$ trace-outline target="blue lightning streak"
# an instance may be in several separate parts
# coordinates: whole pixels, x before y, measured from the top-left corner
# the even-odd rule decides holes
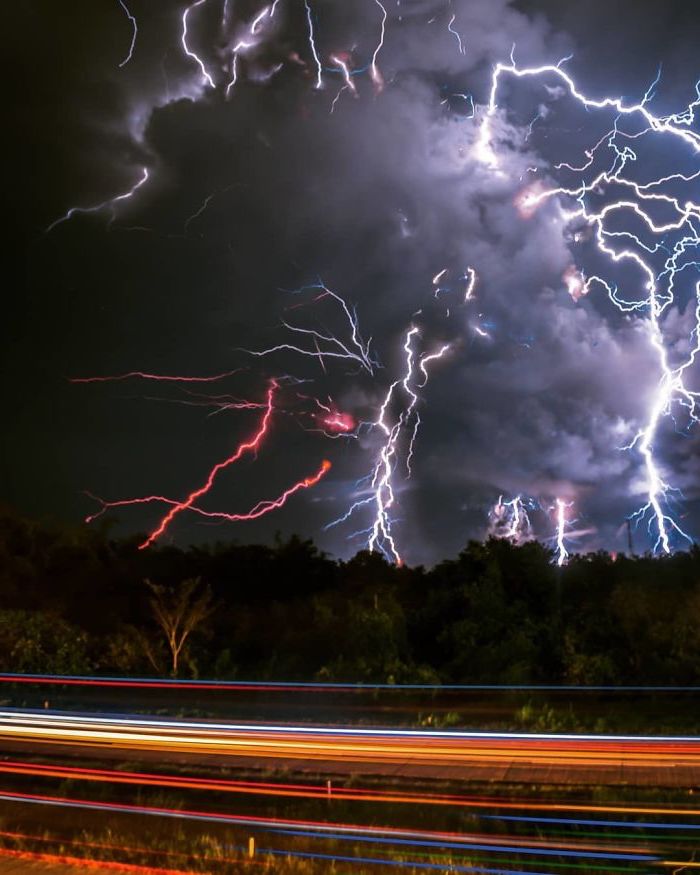
[[[124,0],[119,0],[120,5],[126,14],[132,26],[132,37],[129,49],[127,55],[119,64],[119,68],[125,66],[132,58],[138,31],[138,28],[136,19],[131,13]]]
[[[642,273],[644,296],[630,299],[622,297],[615,285],[599,275],[588,277],[569,268],[564,277],[569,292],[576,301],[596,286],[603,289],[613,304],[623,312],[648,312],[648,338],[657,358],[661,376],[645,423],[625,449],[639,451],[645,472],[647,500],[630,518],[637,523],[646,520],[650,533],[655,534],[654,551],[671,552],[673,534],[692,544],[692,539],[667,510],[668,494],[673,491],[662,475],[654,452],[662,419],[671,415],[674,403],[683,407],[692,424],[700,421],[697,409],[700,392],[690,389],[685,380],[700,355],[700,282],[696,283],[694,325],[690,337],[690,349],[679,364],[671,364],[670,351],[665,340],[663,315],[676,299],[675,283],[681,273],[689,268],[700,272],[700,259],[691,256],[700,249],[700,203],[690,200],[683,201],[661,189],[665,184],[677,181],[688,183],[700,178],[700,170],[690,174],[674,173],[641,183],[625,175],[638,156],[629,143],[649,134],[672,138],[695,154],[700,153],[700,134],[690,129],[700,105],[700,81],[695,86],[697,97],[684,111],[664,117],[653,114],[648,107],[659,78],[659,73],[639,103],[626,103],[622,98],[608,97],[596,100],[583,94],[560,64],[518,69],[511,56],[511,63],[494,66],[489,100],[477,142],[477,156],[496,169],[499,161],[491,145],[491,125],[498,109],[497,94],[502,75],[524,78],[554,77],[560,80],[570,95],[586,109],[607,109],[617,113],[613,127],[590,149],[585,150],[586,161],[579,167],[563,162],[554,167],[580,173],[590,170],[604,146],[614,153],[611,167],[572,187],[560,186],[527,192],[520,203],[526,216],[547,198],[571,198],[577,205],[573,210],[561,209],[566,220],[579,221],[592,228],[597,249],[614,264],[629,264]],[[612,221],[632,217],[660,241],[650,246],[637,232],[612,228]],[[558,502],[558,544],[560,563],[566,559],[562,536],[563,505]],[[629,134],[618,127],[625,117],[640,121],[642,128]],[[601,194],[619,197],[594,210],[590,199]],[[655,268],[650,257],[666,251],[667,257],[661,270]],[[654,209],[669,210],[673,218],[660,222],[651,214]],[[678,237],[670,250],[665,241],[670,233]],[[623,136],[628,143],[619,144]]]
[[[87,207],[72,207],[62,216],[57,219],[48,226],[45,233],[48,233],[60,224],[70,219],[77,214],[81,214],[96,213],[108,208],[112,209],[112,217],[111,221],[114,221],[115,215],[114,209],[118,203],[130,199],[146,182],[149,178],[149,173],[147,168],[143,166],[141,178],[127,191],[110,199],[93,206]]]

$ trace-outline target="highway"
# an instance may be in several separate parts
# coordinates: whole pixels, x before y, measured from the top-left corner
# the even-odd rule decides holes
[[[690,735],[613,735],[476,731],[472,730],[190,718],[148,714],[9,707],[0,710],[0,854],[16,864],[28,852],[47,866],[51,861],[87,855],[127,861],[135,873],[146,862],[150,871],[186,872],[281,871],[371,873],[390,869],[408,872],[528,873],[532,875],[634,872],[690,873],[700,869],[700,738]],[[195,863],[203,836],[218,848],[216,860]],[[154,839],[158,835],[174,835],[174,823],[187,851]]]
[[[129,758],[136,752],[156,753],[164,761],[187,757],[221,757],[278,763],[285,761],[316,770],[410,775],[472,779],[483,773],[500,774],[504,768],[528,774],[532,782],[551,780],[552,769],[566,772],[569,782],[607,781],[624,773],[625,782],[648,784],[652,775],[656,785],[700,786],[700,739],[687,736],[641,737],[420,730],[343,727],[264,725],[146,718],[142,716],[101,716],[18,710],[0,712],[0,739],[5,743],[18,743],[33,747],[70,747],[74,753],[80,749],[107,749]]]

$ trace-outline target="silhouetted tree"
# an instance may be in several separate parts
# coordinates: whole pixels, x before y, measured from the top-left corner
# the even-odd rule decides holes
[[[180,658],[190,636],[212,613],[214,609],[210,587],[201,587],[201,578],[190,578],[173,587],[168,587],[156,584],[147,579],[145,582],[152,592],[152,596],[149,600],[154,619],[164,635],[170,656],[171,675],[177,677]]]

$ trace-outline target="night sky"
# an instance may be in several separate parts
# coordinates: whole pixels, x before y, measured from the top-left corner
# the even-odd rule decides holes
[[[365,546],[376,509],[370,503],[327,532],[323,528],[364,498],[384,437],[380,427],[324,435],[320,402],[358,423],[375,421],[390,384],[403,377],[406,332],[416,326],[415,360],[449,346],[414,403],[421,420],[407,479],[406,456],[414,420],[401,433],[393,473],[392,534],[407,562],[433,562],[502,527],[493,505],[522,495],[532,526],[518,537],[552,538],[556,532],[556,499],[567,502],[568,550],[627,549],[626,518],[645,503],[648,478],[639,448],[621,450],[646,423],[662,377],[649,329],[649,308],[618,310],[598,282],[584,295],[567,291],[566,276],[604,276],[628,303],[643,299],[644,276],[633,264],[614,265],[597,251],[591,228],[567,218],[573,199],[551,197],[526,217],[515,202],[527,186],[577,185],[583,174],[556,170],[560,162],[581,166],[589,150],[614,126],[615,111],[583,109],[553,77],[501,80],[490,159],[478,148],[494,64],[514,58],[519,68],[554,63],[572,54],[563,67],[587,96],[638,103],[662,68],[648,108],[659,118],[683,112],[697,96],[700,7],[691,0],[591,0],[585,4],[557,0],[386,0],[386,36],[376,60],[383,84],[372,81],[372,65],[383,13],[377,0],[309,0],[323,84],[319,90],[304,0],[282,0],[251,37],[261,2],[205,0],[188,15],[188,47],[201,58],[216,87],[207,87],[197,62],[183,51],[181,2],[126,0],[139,28],[127,63],[133,28],[119,0],[74,0],[67,4],[29,0],[5,9],[11,131],[18,133],[18,154],[6,167],[10,256],[3,325],[5,424],[1,499],[19,512],[77,523],[100,507],[84,490],[109,500],[155,495],[181,499],[205,480],[209,469],[256,429],[263,411],[212,407],[214,395],[262,402],[271,377],[281,379],[272,426],[257,454],[221,473],[202,508],[242,513],[332,461],[324,480],[255,522],[224,524],[189,513],[178,515],[160,542],[181,544],[226,538],[250,543],[296,532],[341,557]],[[688,408],[676,400],[654,438],[655,460],[674,492],[664,509],[692,539],[700,536],[699,445]],[[643,134],[639,121],[629,120],[617,145],[635,150],[625,175],[641,183],[678,173],[687,177],[667,190],[682,203],[700,200],[700,153],[676,136]],[[373,364],[371,373],[355,361],[299,355],[287,349],[259,358],[246,352],[294,342],[311,347],[312,335],[291,334],[281,321],[349,341],[349,327],[340,303],[310,287],[320,279],[354,309]],[[672,367],[678,367],[692,348],[699,247],[688,246],[660,327]],[[647,237],[641,219],[630,213],[611,220],[614,245],[622,249],[633,232],[656,251],[646,253],[656,273],[683,235],[700,235],[700,215],[677,229]],[[109,510],[120,534],[150,530],[168,508],[152,504]],[[82,384],[69,378],[131,373],[196,376],[237,372],[209,385],[131,380]],[[149,179],[130,199],[50,226],[73,206],[92,207],[128,191],[145,169]],[[653,518],[633,532],[637,551],[652,549],[658,534]],[[234,47],[240,38],[255,45],[239,50],[235,82],[226,98]],[[686,388],[700,391],[700,375],[692,364],[683,374]],[[387,415],[399,416],[409,400],[398,388]],[[614,152],[603,144],[595,169],[610,168]],[[473,298],[465,302],[466,268],[477,272]],[[599,208],[611,192],[596,191],[587,203]],[[347,63],[353,88],[345,87],[340,62]],[[672,549],[689,543],[671,530]],[[697,118],[677,125],[698,133]]]

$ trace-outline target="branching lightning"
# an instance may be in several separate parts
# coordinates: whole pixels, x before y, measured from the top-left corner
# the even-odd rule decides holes
[[[355,362],[362,369],[372,375],[378,364],[372,357],[370,351],[371,339],[364,341],[360,332],[356,313],[341,296],[329,289],[322,281],[299,289],[298,293],[316,289],[319,293],[313,299],[314,303],[327,298],[338,304],[347,321],[349,332],[349,338],[344,340],[333,334],[324,333],[315,329],[294,325],[283,319],[282,324],[287,330],[308,339],[311,347],[288,343],[281,343],[260,351],[244,350],[253,356],[261,357],[285,350],[304,356],[315,358],[323,365],[325,359],[337,359]]]
[[[85,493],[100,503],[101,507],[98,511],[86,517],[85,522],[89,523],[100,517],[108,510],[121,507],[155,503],[169,504],[174,511],[180,512],[176,509],[185,509],[202,517],[223,522],[233,522],[252,521],[284,506],[290,497],[300,491],[315,486],[331,468],[331,463],[327,460],[323,460],[318,470],[313,474],[298,481],[275,498],[260,501],[248,511],[243,513],[233,513],[205,510],[194,504],[183,507],[182,502],[159,495],[152,495],[138,498],[109,501],[104,500],[90,493]],[[140,545],[140,550],[150,545],[149,540]]]
[[[373,506],[374,518],[371,527],[361,534],[367,535],[367,546],[370,552],[378,550],[391,561],[402,564],[402,558],[392,531],[392,512],[396,499],[394,480],[402,449],[405,449],[405,464],[407,476],[411,476],[411,461],[421,420],[417,407],[419,399],[417,389],[424,387],[428,380],[428,363],[442,358],[450,348],[448,344],[442,346],[438,351],[417,357],[415,346],[420,330],[415,326],[411,326],[406,333],[402,347],[405,354],[404,375],[391,383],[380,406],[377,418],[370,426],[381,434],[381,443],[371,475],[362,479],[368,483],[367,496],[353,503],[346,513],[325,526],[326,530],[345,522],[360,508]]]
[[[502,494],[489,513],[489,533],[493,536],[510,540],[517,544],[523,543],[533,537],[531,520],[528,511],[528,503],[519,495],[509,501],[503,501]]]
[[[686,379],[700,352],[700,280],[695,285],[694,321],[687,352],[679,363],[672,363],[669,345],[664,332],[664,316],[678,297],[676,285],[684,271],[700,272],[700,202],[681,199],[663,189],[676,181],[687,183],[700,178],[700,171],[691,174],[673,173],[640,183],[631,173],[638,156],[632,144],[637,140],[659,136],[696,156],[700,151],[700,135],[691,129],[699,103],[696,98],[683,112],[664,117],[653,114],[648,106],[659,79],[658,75],[640,103],[627,103],[617,96],[595,99],[585,96],[560,64],[518,68],[512,58],[510,64],[499,63],[494,68],[486,114],[482,122],[477,145],[477,155],[490,166],[499,167],[491,142],[491,123],[498,109],[497,98],[501,77],[558,79],[567,93],[587,110],[612,110],[615,114],[613,128],[585,152],[586,160],[580,167],[563,161],[553,169],[588,175],[573,185],[547,187],[538,181],[517,199],[521,215],[528,218],[547,198],[574,201],[574,208],[562,207],[566,220],[593,229],[596,248],[615,265],[628,265],[641,276],[643,293],[622,294],[615,283],[598,275],[588,276],[571,266],[562,279],[575,302],[598,286],[619,310],[626,313],[648,313],[648,333],[661,376],[645,422],[626,449],[638,449],[645,471],[647,500],[630,518],[636,522],[646,520],[656,549],[668,553],[672,550],[672,534],[692,544],[692,540],[669,511],[668,499],[672,488],[662,475],[655,451],[663,418],[673,415],[673,406],[680,406],[692,424],[698,422],[697,406],[700,393],[688,387]],[[611,155],[607,166],[593,173],[596,164]],[[629,130],[621,130],[625,119],[634,126]],[[621,221],[628,221],[628,229],[619,230]],[[558,504],[561,521],[565,505]],[[694,90],[700,95],[700,81]]]
[[[651,139],[686,151],[695,162],[700,152],[700,133],[696,130],[700,105],[700,80],[695,85],[695,97],[679,112],[664,117],[650,110],[659,75],[637,103],[618,97],[592,98],[583,94],[563,62],[519,68],[511,52],[510,62],[494,65],[487,102],[478,112],[469,92],[450,94],[465,101],[478,128],[473,155],[493,172],[504,175],[507,161],[499,154],[495,124],[503,110],[498,103],[502,82],[508,78],[542,84],[552,100],[563,95],[594,116],[611,115],[610,129],[585,151],[583,160],[553,164],[557,183],[546,184],[540,176],[516,198],[521,217],[530,218],[545,202],[555,199],[576,244],[579,231],[614,268],[627,270],[637,277],[624,291],[610,276],[587,275],[579,263],[571,263],[561,280],[576,304],[593,291],[602,291],[620,312],[645,319],[660,375],[644,422],[624,449],[637,453],[644,473],[646,500],[630,519],[648,526],[656,551],[670,552],[677,541],[691,542],[669,505],[675,491],[658,459],[664,421],[682,415],[688,425],[698,423],[700,393],[689,378],[700,357],[700,279],[694,284],[693,325],[684,347],[673,341],[666,320],[676,303],[680,312],[690,275],[700,271],[700,201],[691,189],[700,182],[700,170],[641,179],[637,176],[639,145]],[[363,509],[372,513],[371,525],[363,531],[369,548],[400,564],[402,559],[392,528],[398,492],[397,475],[409,477],[420,424],[420,391],[427,385],[431,366],[451,349],[450,343],[425,352],[419,328],[412,324],[404,334],[402,373],[378,394],[381,399],[375,419],[357,424],[354,416],[338,408],[329,395],[327,403],[306,395],[316,406],[304,421],[329,438],[357,437],[362,427],[377,440],[371,472],[358,483],[358,498],[345,514],[325,528],[335,527]],[[192,47],[198,45],[196,29],[207,0],[194,0],[182,11],[180,42],[189,65],[188,87],[192,92],[195,66],[199,72],[198,98],[209,89],[230,98],[240,77],[263,83],[284,65],[253,67],[281,0],[261,7],[235,29],[228,0],[222,3],[220,44],[202,56]],[[301,323],[295,318],[281,320],[288,338],[266,349],[245,351],[258,358],[283,353],[314,360],[326,376],[330,364],[350,365],[350,375],[377,381],[381,367],[360,331],[357,312],[321,281],[295,293],[314,292],[310,303],[330,302],[343,327],[336,333],[320,323]],[[279,383],[271,381],[257,431],[209,471],[201,486],[180,501],[156,495],[105,503],[93,519],[109,508],[152,503],[167,504],[168,510],[141,546],[148,547],[164,534],[175,517],[185,510],[212,519],[234,521],[256,518],[283,505],[292,494],[315,485],[331,467],[325,460],[316,473],[297,482],[276,498],[259,502],[245,514],[205,511],[197,502],[208,494],[218,474],[260,447],[269,430]],[[301,25],[305,16],[309,51],[315,66],[315,89],[324,89],[324,76],[342,76],[342,85],[330,104],[331,113],[344,91],[358,96],[358,75],[367,71],[377,93],[385,86],[377,61],[385,45],[388,11],[382,0],[371,0],[381,13],[377,43],[363,68],[352,67],[353,50],[328,53],[318,47],[312,0],[305,0],[297,7]],[[490,512],[491,530],[518,543],[532,537],[530,498],[519,495],[506,502],[501,496]],[[143,166],[140,178],[126,191],[91,207],[74,206],[47,227],[48,232],[80,213],[110,212],[112,223],[122,202],[131,199],[149,179],[149,169]],[[120,382],[134,378],[179,384],[217,382],[235,374],[235,370],[203,377],[169,376],[132,371],[112,376],[76,377],[74,383]],[[469,265],[461,275],[443,267],[432,279],[434,297],[464,287],[464,304],[474,300],[478,273]],[[566,502],[559,497],[546,513],[556,510],[557,563],[561,566],[568,557],[564,539],[572,537]],[[196,396],[178,403],[212,406],[215,411],[258,408],[262,405],[225,396]],[[551,110],[541,103],[525,128],[525,140],[537,141]],[[485,341],[494,342],[490,329],[496,326],[473,314],[465,329]],[[139,25],[124,0],[118,0],[132,26],[132,40],[120,69],[132,59]],[[452,14],[446,28],[463,56],[466,50]],[[309,73],[313,66],[285,48],[284,64],[291,60]],[[208,208],[213,193],[185,223],[185,231]],[[448,274],[456,278],[455,286],[440,284]]]

